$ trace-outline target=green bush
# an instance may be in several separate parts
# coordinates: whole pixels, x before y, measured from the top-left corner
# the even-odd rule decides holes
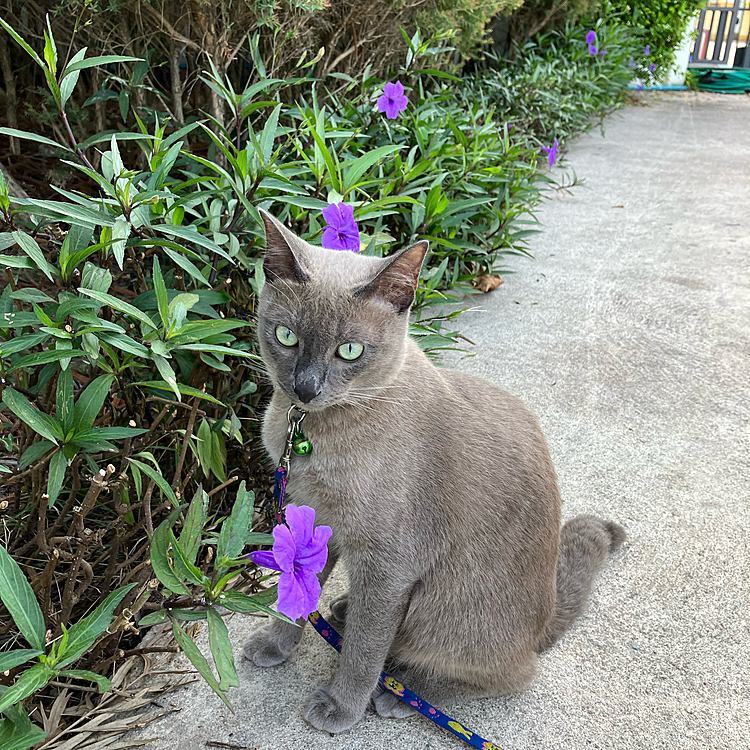
[[[521,131],[533,135],[538,143],[549,146],[556,137],[561,143],[597,123],[619,106],[634,74],[630,60],[639,56],[642,50],[641,38],[634,30],[620,23],[616,16],[584,18],[577,23],[567,22],[562,28],[549,31],[518,48],[513,61],[503,61],[501,66],[478,74],[478,81],[464,86],[462,93],[466,102],[475,97],[474,87],[478,84],[502,115],[517,125]],[[585,38],[590,29],[595,31],[597,54],[591,54]]]
[[[618,14],[623,24],[642,30],[641,37],[644,46],[649,45],[649,57],[641,55],[636,70],[641,80],[658,79],[669,73],[674,64],[676,52],[682,42],[689,24],[699,10],[705,6],[705,0],[647,0],[643,2],[635,2],[631,0],[606,0],[606,6],[609,11]],[[651,71],[650,65],[656,65],[655,71]]]

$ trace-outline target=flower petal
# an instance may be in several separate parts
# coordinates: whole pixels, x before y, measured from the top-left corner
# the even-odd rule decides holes
[[[280,570],[272,551],[268,550],[261,551],[255,551],[250,553],[250,557],[253,562],[259,566],[275,570]]]
[[[291,533],[285,524],[279,524],[273,530],[274,543],[272,551],[279,569],[285,572],[289,572],[293,570],[295,557],[297,552],[295,543]]]
[[[322,215],[328,225],[332,227],[338,227],[342,222],[341,203],[329,203],[327,207],[322,210]]]
[[[324,229],[322,239],[322,246],[327,249],[336,250],[345,250],[345,248],[339,237],[339,232],[337,228],[329,226]]]
[[[404,88],[402,83],[400,81],[396,81],[393,85],[393,92],[394,98],[402,97],[404,93]]]
[[[311,571],[303,569],[298,571],[297,580],[300,584],[304,592],[304,617],[308,617],[310,613],[317,609],[321,591],[321,586],[317,575]]]
[[[316,573],[322,571],[328,559],[328,552],[327,545],[332,535],[331,527],[325,526],[316,527],[312,538],[305,548],[298,550],[296,561],[297,566]]]
[[[286,505],[285,514],[286,523],[290,531],[298,553],[306,547],[308,543],[312,540],[315,517],[315,510],[309,506],[297,506],[293,504]]]
[[[294,571],[282,573],[278,583],[277,594],[277,610],[291,619],[296,620],[303,616],[307,616],[310,612],[305,612],[306,607],[309,597],[303,585],[303,583]]]

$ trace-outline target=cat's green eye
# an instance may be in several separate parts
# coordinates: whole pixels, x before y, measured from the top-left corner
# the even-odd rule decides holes
[[[357,359],[362,355],[364,348],[363,344],[355,343],[345,343],[338,347],[338,354],[343,360],[352,361]]]
[[[289,347],[295,346],[298,342],[298,337],[292,330],[285,326],[280,325],[275,328],[275,333],[278,340],[282,345]]]

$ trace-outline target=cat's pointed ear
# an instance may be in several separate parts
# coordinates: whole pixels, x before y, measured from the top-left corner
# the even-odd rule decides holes
[[[355,296],[372,297],[382,300],[392,306],[399,314],[408,310],[413,303],[418,283],[421,267],[429,245],[428,241],[422,240],[387,259],[385,266],[381,268],[373,279],[355,292]]]
[[[266,248],[263,265],[263,269],[267,279],[271,282],[279,279],[301,283],[307,281],[308,277],[299,262],[298,251],[292,249],[300,243],[299,238],[274,217],[263,209],[259,209],[266,231]]]

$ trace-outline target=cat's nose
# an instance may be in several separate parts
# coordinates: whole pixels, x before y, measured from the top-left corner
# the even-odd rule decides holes
[[[303,403],[307,403],[314,399],[321,391],[319,384],[318,378],[314,377],[310,377],[297,379],[294,386],[294,391],[295,393]]]

